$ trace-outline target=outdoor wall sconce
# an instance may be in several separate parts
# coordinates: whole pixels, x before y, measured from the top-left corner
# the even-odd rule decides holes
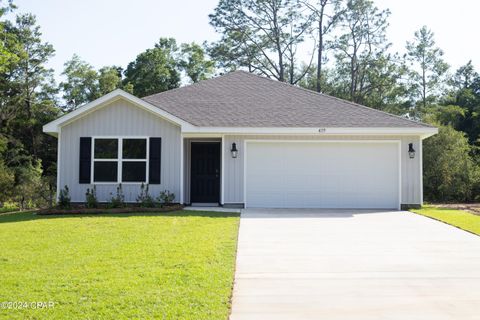
[[[231,151],[232,158],[237,158],[238,154],[238,150],[236,146],[236,143],[232,143],[232,146],[230,151]]]
[[[410,159],[413,159],[415,156],[415,151],[413,147],[413,143],[409,143],[409,147],[408,152]]]

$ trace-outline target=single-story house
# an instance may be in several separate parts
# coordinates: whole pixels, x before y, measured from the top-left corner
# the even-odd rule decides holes
[[[187,204],[214,204],[235,207],[302,208],[399,208],[422,205],[422,140],[438,132],[435,127],[329,96],[241,71],[237,71],[191,85],[141,98],[136,97],[121,90],[116,90],[45,125],[43,131],[58,138],[58,188],[69,187],[72,202],[85,202],[85,191],[95,184],[99,201],[108,201],[120,182],[127,202],[135,202],[142,183],[148,183],[152,196],[166,189],[176,194],[176,202]]]

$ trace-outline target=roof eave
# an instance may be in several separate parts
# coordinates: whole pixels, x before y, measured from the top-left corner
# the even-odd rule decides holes
[[[182,130],[182,133],[187,134],[266,134],[299,135],[303,134],[332,135],[417,135],[424,139],[437,133],[439,129],[432,127],[332,127],[328,128],[308,127],[192,127],[191,130]]]

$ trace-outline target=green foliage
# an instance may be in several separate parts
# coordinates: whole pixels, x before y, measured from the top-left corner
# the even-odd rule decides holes
[[[110,209],[111,208],[121,208],[125,207],[125,199],[122,187],[122,184],[119,184],[116,189],[116,193],[115,196],[112,196],[110,201],[108,205]]]
[[[41,162],[32,163],[28,163],[23,165],[15,168],[15,180],[12,199],[16,200],[19,203],[22,210],[28,208],[35,207],[42,203],[39,197],[39,193],[42,186],[41,180],[42,174]]]
[[[40,29],[34,16],[29,14],[23,14],[8,20],[0,20],[0,31],[2,35],[0,61],[0,141],[0,189],[0,201],[8,200],[17,202],[21,208],[42,206],[47,202],[53,202],[54,191],[45,194],[43,186],[50,181],[55,181],[56,139],[47,136],[42,133],[42,126],[58,116],[59,111],[55,104],[57,91],[53,79],[53,71],[45,66],[54,53],[53,47],[49,44],[42,41]],[[4,7],[0,12],[0,19],[6,11]],[[54,183],[47,190],[55,190]],[[14,10],[14,6],[9,6],[8,11]]]
[[[71,199],[69,189],[67,185],[65,185],[64,188],[61,189],[59,193],[58,202],[58,207],[62,208],[63,209],[67,209],[71,208]]]
[[[179,64],[193,83],[210,78],[214,71],[214,62],[207,59],[206,54],[202,47],[194,43],[188,44],[181,44],[181,59]]]
[[[440,123],[445,124],[451,124],[457,130],[464,131],[468,136],[470,144],[478,148],[480,135],[480,75],[474,70],[471,60],[465,65],[460,67],[453,76],[449,83],[451,88],[442,99],[441,104],[437,111],[437,118]]]
[[[96,192],[96,185],[95,185],[91,188],[93,189],[87,188],[86,195],[86,207],[89,208],[97,208],[98,206],[98,202]]]
[[[6,202],[1,204],[3,205],[1,206],[0,207],[0,213],[4,213],[18,211],[19,209],[18,205],[16,203],[12,202]]]
[[[304,36],[311,24],[310,15],[306,15],[297,1],[289,0],[220,0],[213,13],[209,15],[210,23],[222,36],[220,40],[209,47],[210,54],[214,59],[219,60],[221,65],[235,68],[240,67],[245,67],[254,72],[282,81],[287,81],[294,84],[301,80],[304,74],[298,74],[297,55],[298,47],[304,40]]]
[[[136,57],[135,61],[130,63],[125,71],[125,78],[123,82],[125,85],[130,84],[133,88],[133,94],[139,97],[142,97],[179,87],[180,83],[180,73],[177,68],[177,62],[178,48],[176,42],[173,38],[161,38],[154,48],[148,49]]]
[[[12,194],[12,187],[14,184],[15,176],[13,170],[6,166],[4,159],[4,154],[6,150],[7,144],[7,140],[0,135],[0,204],[5,201],[11,198]]]
[[[64,70],[62,75],[66,77],[66,81],[59,83],[63,93],[63,98],[66,103],[66,110],[70,111],[82,105],[99,97],[100,95],[97,83],[98,74],[91,65],[81,60],[78,55],[74,54],[72,58],[64,64]]]
[[[63,94],[63,98],[65,102],[64,110],[71,111],[82,105],[92,101],[118,88],[123,88],[122,83],[122,68],[113,66],[101,68],[98,72],[89,64],[81,59],[78,55],[74,54],[72,58],[64,64],[64,70],[62,74],[66,77],[65,81],[60,83],[60,88]]]
[[[151,208],[156,206],[155,200],[154,199],[149,193],[149,185],[147,184],[142,183],[140,187],[140,193],[137,197],[136,201],[140,204],[141,207]]]
[[[342,95],[352,101],[359,103],[363,103],[379,91],[381,100],[385,91],[395,87],[396,81],[400,76],[391,56],[386,52],[390,45],[386,38],[387,20],[390,14],[390,10],[379,10],[371,0],[350,0],[346,2],[345,8],[339,18],[339,31],[333,40],[327,42],[327,46],[335,52],[335,82],[341,84]]]
[[[442,83],[442,78],[449,68],[448,64],[442,59],[443,51],[435,45],[434,36],[433,32],[424,25],[421,29],[415,32],[415,36],[413,41],[406,43],[407,54],[405,56],[410,63],[410,71],[409,75],[411,80],[411,84],[410,92],[413,100],[420,100],[423,108],[426,108],[429,103],[433,103],[437,100],[436,96],[440,91]],[[418,110],[415,115],[418,116]]]
[[[98,72],[98,90],[100,95],[104,95],[118,88],[126,89],[126,88],[122,86],[122,73],[123,71],[121,67],[112,66],[106,67],[101,68]],[[126,92],[131,92],[127,88]]]
[[[464,133],[456,131],[451,127],[447,126],[440,126],[438,134],[431,137],[424,141],[423,148],[423,161],[424,183],[425,199],[429,201],[471,201],[478,197],[478,193],[476,191],[480,182],[480,174],[479,167],[475,164],[470,155],[471,148]]]
[[[175,199],[175,194],[167,190],[163,190],[165,191],[160,192],[160,194],[158,197],[158,201],[163,204],[168,205],[172,203]]]

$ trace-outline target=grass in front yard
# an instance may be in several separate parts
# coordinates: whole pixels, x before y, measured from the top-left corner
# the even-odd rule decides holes
[[[170,319],[227,319],[229,311],[234,269],[239,218],[238,214],[180,211],[163,214],[151,213],[57,216],[36,216],[30,213],[0,215],[0,302],[54,301],[54,307],[47,309],[0,309],[0,318],[17,319],[125,319],[130,318],[145,319],[149,318]]]
[[[422,215],[436,219],[460,228],[469,231],[478,235],[480,235],[480,216],[461,210],[450,209],[440,208],[432,206],[424,206],[420,209],[412,209],[411,211]]]

